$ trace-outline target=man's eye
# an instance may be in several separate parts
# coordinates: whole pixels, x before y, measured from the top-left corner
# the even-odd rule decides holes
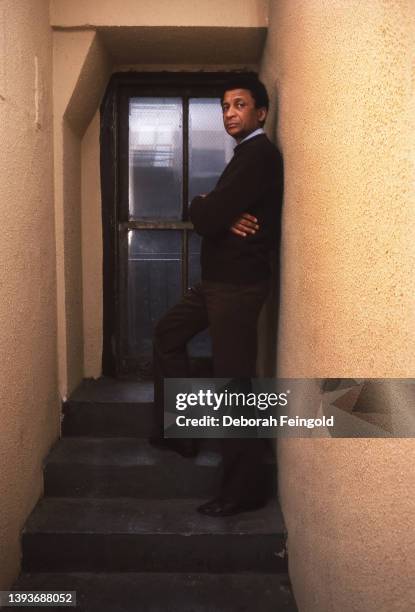
[[[237,105],[238,108],[242,108],[245,107],[245,103],[241,102],[240,101]]]

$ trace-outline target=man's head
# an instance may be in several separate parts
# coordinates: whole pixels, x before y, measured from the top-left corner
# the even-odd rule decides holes
[[[268,110],[269,104],[269,98],[264,84],[255,77],[248,75],[236,75],[225,84],[221,100],[224,125],[227,132],[239,142],[253,131],[264,125]]]

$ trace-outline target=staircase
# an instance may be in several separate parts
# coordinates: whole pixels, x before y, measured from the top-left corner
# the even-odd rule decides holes
[[[44,469],[45,493],[29,517],[22,536],[22,573],[11,590],[77,591],[77,610],[84,612],[228,612],[256,610],[260,612],[296,612],[296,607],[290,590],[284,551],[284,526],[276,499],[260,511],[219,519],[200,516],[194,508],[211,496],[218,478],[219,455],[207,440],[196,459],[185,459],[170,451],[160,451],[150,446],[146,440],[152,426],[153,390],[151,383],[135,383],[102,379],[85,380],[65,404],[61,438],[47,457]],[[268,469],[276,470],[270,459]]]

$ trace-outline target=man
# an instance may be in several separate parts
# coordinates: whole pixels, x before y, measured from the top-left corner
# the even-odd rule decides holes
[[[263,129],[269,106],[268,96],[264,85],[256,78],[246,75],[237,75],[225,85],[221,102],[225,129],[236,141],[234,156],[226,167],[212,192],[193,198],[190,208],[190,217],[196,232],[202,236],[201,257],[202,281],[187,292],[181,302],[171,309],[156,325],[154,340],[155,375],[155,401],[161,409],[163,400],[162,391],[163,377],[189,377],[186,343],[197,333],[209,326],[212,343],[213,371],[215,377],[248,380],[255,375],[257,351],[257,324],[260,311],[268,294],[270,270],[270,249],[278,247],[283,180],[281,157],[277,149],[267,138]],[[269,484],[262,466],[265,441],[258,439],[227,439],[222,441],[223,475],[221,487],[217,497],[199,507],[197,511],[210,516],[227,516],[260,507],[265,504],[269,495]],[[191,440],[159,440],[159,444],[189,456],[196,453]]]

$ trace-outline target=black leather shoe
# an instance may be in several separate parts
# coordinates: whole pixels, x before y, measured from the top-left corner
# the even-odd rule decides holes
[[[149,442],[152,446],[157,448],[161,450],[171,450],[179,454],[184,457],[188,458],[195,457],[198,453],[198,448],[196,440],[190,439],[185,439],[163,438],[158,437],[154,436],[154,437],[149,438]]]
[[[243,512],[256,510],[265,506],[267,502],[266,500],[260,500],[239,502],[232,500],[218,497],[203,504],[196,509],[201,514],[212,517],[223,517],[232,516]]]

